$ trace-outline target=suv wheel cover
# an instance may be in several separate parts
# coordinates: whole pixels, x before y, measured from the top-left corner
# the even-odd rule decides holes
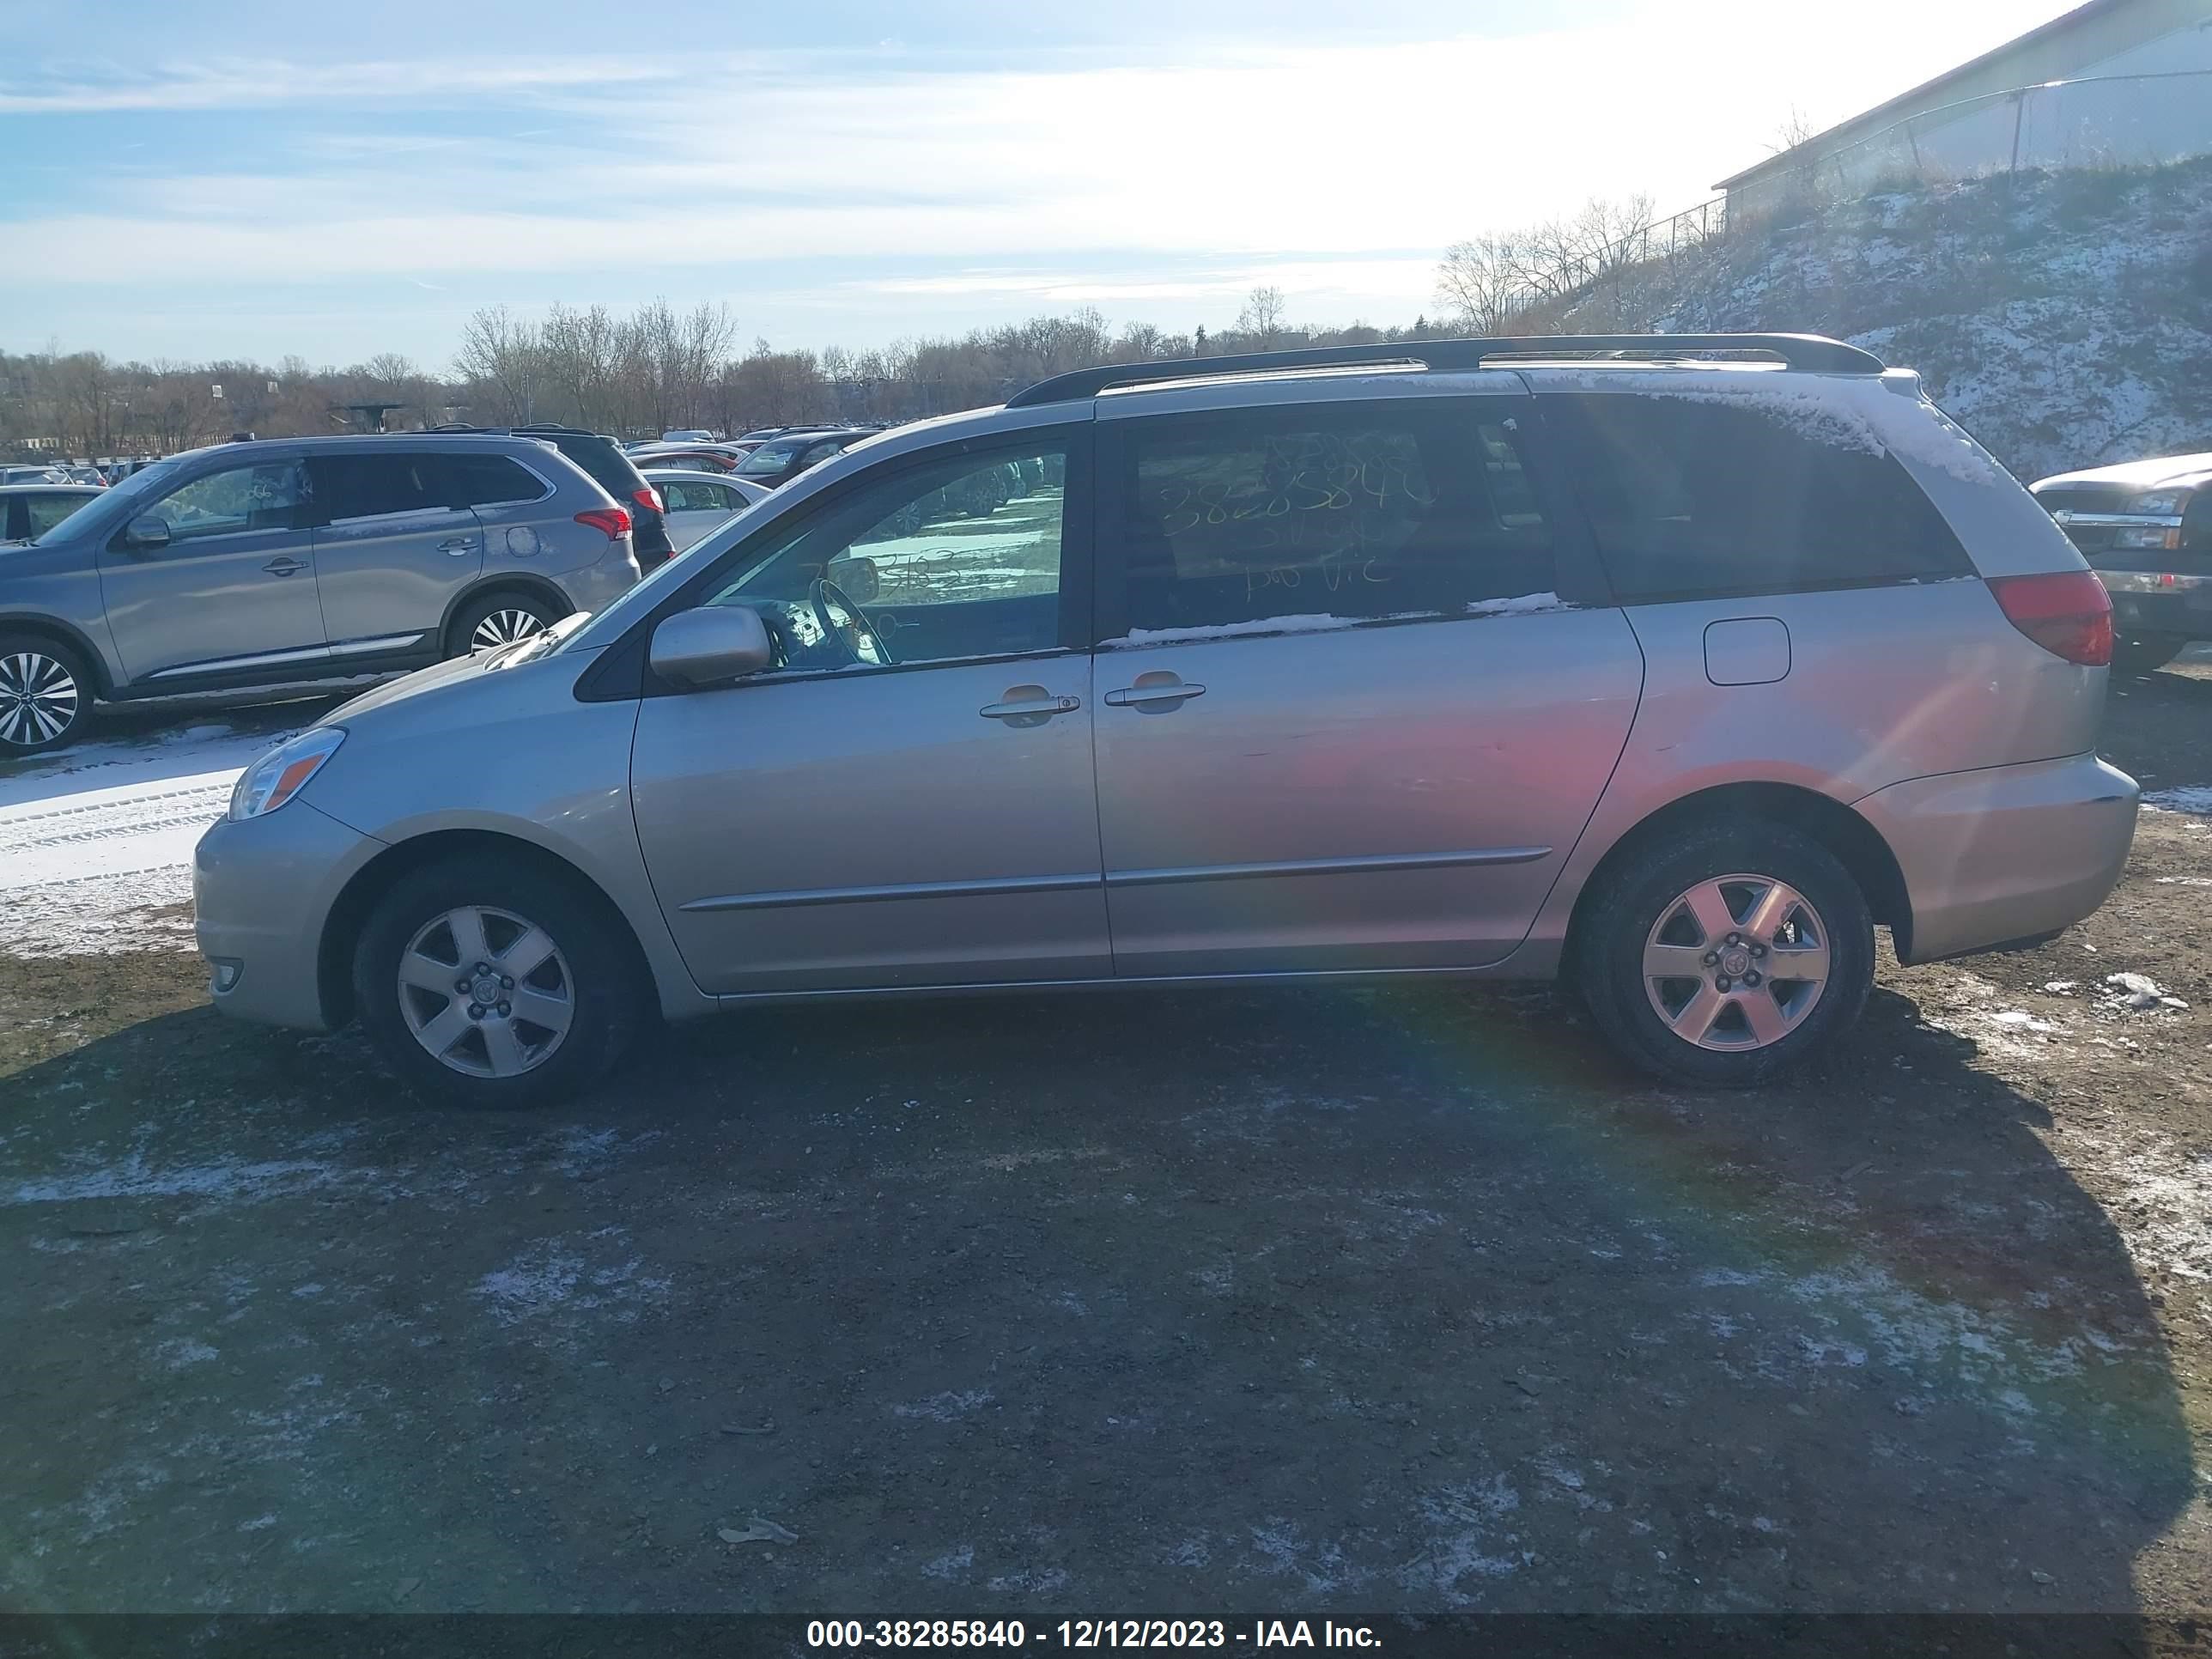
[[[1703,880],[1662,907],[1644,946],[1641,969],[1647,996],[1657,1017],[1677,1037],[1700,1048],[1735,1053],[1766,1048],[1798,1028],[1818,1004],[1832,971],[1830,936],[1816,909],[1798,891],[1774,877],[1738,872]]]
[[[507,646],[542,631],[546,624],[534,612],[518,607],[503,607],[490,612],[476,623],[469,641],[471,653]]]
[[[68,727],[78,713],[82,696],[75,677],[64,664],[50,656],[36,652],[16,652],[0,658],[0,743],[26,748],[51,741]]]

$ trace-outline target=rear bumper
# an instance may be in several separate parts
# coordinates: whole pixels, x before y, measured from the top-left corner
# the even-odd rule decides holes
[[[2135,780],[2090,755],[1939,775],[1897,783],[1855,802],[1856,808],[1889,844],[1905,878],[1912,919],[1900,958],[1911,963],[1931,961],[2055,931],[2094,912],[2116,885],[2131,842],[2140,790]]]

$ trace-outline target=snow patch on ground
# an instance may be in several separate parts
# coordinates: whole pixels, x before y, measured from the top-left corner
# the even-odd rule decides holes
[[[290,732],[240,733],[226,725],[202,724],[139,742],[84,744],[41,757],[0,779],[0,902],[9,916],[0,950],[22,958],[76,953],[191,950],[191,860],[198,838],[224,811],[239,772]]]
[[[2147,792],[2142,796],[2142,805],[2147,809],[2212,817],[2212,786],[2186,786]]]

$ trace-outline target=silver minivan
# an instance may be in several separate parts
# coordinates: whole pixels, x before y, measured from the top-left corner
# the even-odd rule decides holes
[[[1793,336],[1424,342],[1099,368],[1048,380],[993,410],[908,426],[858,445],[708,537],[598,615],[372,691],[250,768],[197,854],[198,935],[221,1009],[302,1028],[362,1019],[410,1082],[469,1102],[544,1100],[603,1076],[645,1022],[763,1001],[1133,984],[1566,975],[1620,1051],[1657,1075],[1698,1086],[1758,1085],[1849,1029],[1870,988],[1877,923],[1911,963],[2049,934],[2093,910],[2116,882],[2132,835],[2137,786],[2094,757],[2112,635],[2106,593],[2046,514],[1904,374],[1848,345]]]
[[[550,444],[518,436],[398,434],[228,443],[175,456],[140,470],[24,546],[0,553],[0,758],[58,747],[77,737],[98,699],[112,701],[368,675],[422,665],[523,638],[575,610],[604,608],[638,580],[629,512]]]

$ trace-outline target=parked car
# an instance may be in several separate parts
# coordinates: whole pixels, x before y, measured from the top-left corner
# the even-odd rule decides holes
[[[104,487],[74,483],[37,483],[0,485],[0,543],[26,541],[44,534],[71,514],[103,494]]]
[[[47,464],[0,465],[0,487],[21,484],[58,484],[70,482],[60,468]]]
[[[690,443],[711,443],[716,441],[716,434],[708,430],[694,428],[664,431],[659,441],[662,444],[678,445]]]
[[[2114,608],[2114,667],[2144,673],[2162,666],[2193,641],[2212,639],[2212,453],[2197,453],[2084,470],[2049,477],[2032,485],[2033,492],[2079,549],[2110,592]]]
[[[682,552],[736,514],[770,496],[771,490],[744,480],[716,477],[693,470],[647,469],[644,475],[663,497],[668,535],[676,551]]]
[[[795,432],[763,441],[737,468],[735,476],[775,488],[784,483],[860,441],[878,435],[874,428],[844,428],[824,430]]]
[[[73,483],[88,485],[97,488],[106,488],[107,482],[106,476],[94,465],[71,464],[60,469],[66,480]]]
[[[1083,370],[1034,385],[1002,408],[911,426],[817,468],[586,621],[370,692],[258,761],[196,851],[197,929],[219,1009],[310,1030],[359,1018],[411,1083],[471,1103],[543,1101],[605,1073],[655,1010],[672,1019],[755,1002],[1000,988],[1449,975],[1569,978],[1619,1050],[1661,1077],[1703,1088],[1768,1083],[1850,1029],[1870,988],[1877,922],[1912,963],[2051,934],[2104,900],[2130,848],[2138,787],[2095,757],[2112,631],[2106,592],[2045,512],[1901,373],[1855,347],[1798,336],[1397,343]],[[1041,483],[982,522],[908,511],[1010,464]]]
[[[483,428],[453,422],[430,428],[440,433],[476,432],[528,436],[550,443],[622,504],[631,517],[633,545],[640,569],[649,570],[667,560],[672,550],[661,518],[661,503],[641,474],[639,465],[610,436],[578,428],[543,422],[508,428]]]
[[[676,467],[720,474],[733,472],[750,453],[751,446],[695,444],[691,445],[650,445],[631,453],[632,461],[642,470],[655,467]]]
[[[82,731],[94,702],[406,670],[521,640],[576,611],[605,607],[637,580],[628,512],[553,447],[527,437],[410,434],[228,443],[170,458],[104,491],[30,544],[0,554],[0,757],[65,744]]]

